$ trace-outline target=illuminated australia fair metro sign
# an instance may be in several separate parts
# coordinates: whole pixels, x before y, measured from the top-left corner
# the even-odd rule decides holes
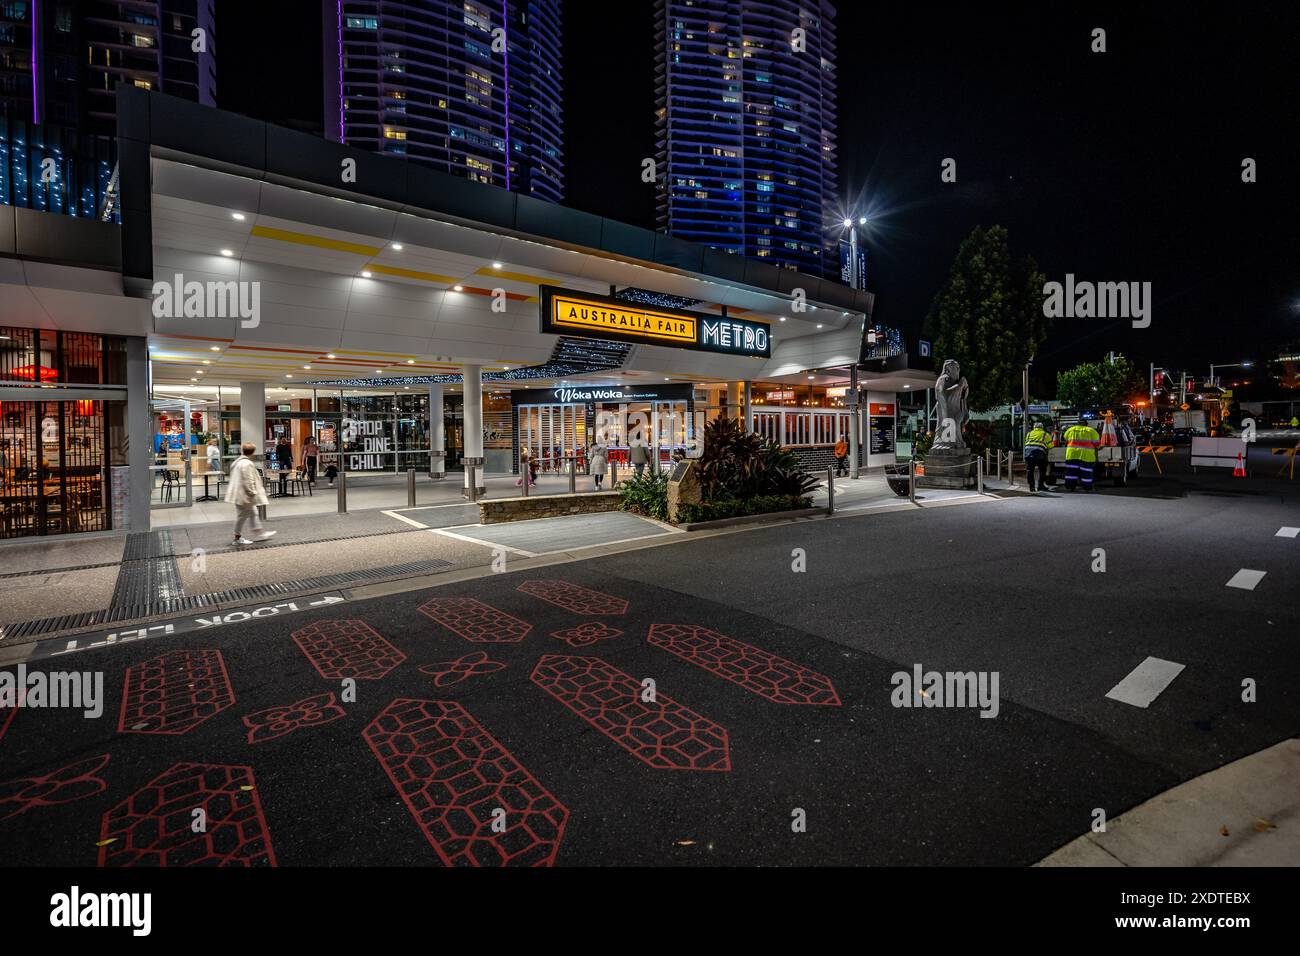
[[[619,341],[626,341],[734,355],[768,358],[771,353],[770,328],[766,322],[667,308],[649,307],[604,296],[543,285],[540,289],[540,332]]]

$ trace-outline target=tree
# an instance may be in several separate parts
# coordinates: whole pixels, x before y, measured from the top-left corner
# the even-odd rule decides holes
[[[1084,363],[1057,373],[1056,401],[1063,406],[1074,408],[1093,406],[1109,407],[1126,402],[1133,396],[1145,392],[1145,386],[1140,373],[1125,356],[1116,356],[1114,362],[1107,361]]]
[[[1022,371],[1046,337],[1048,322],[1042,307],[1045,278],[1032,258],[1012,259],[1005,227],[993,226],[987,229],[976,227],[958,249],[950,275],[933,302],[924,325],[933,343],[936,364],[951,358],[957,360],[970,384],[970,408],[975,411],[984,411],[1019,399],[1022,391]]]

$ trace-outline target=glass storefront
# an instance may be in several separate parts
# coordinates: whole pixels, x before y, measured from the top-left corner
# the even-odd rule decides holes
[[[6,399],[0,402],[0,539],[113,529],[113,469],[126,466],[125,390],[103,388],[126,383],[125,339],[87,334],[0,327],[0,386]]]

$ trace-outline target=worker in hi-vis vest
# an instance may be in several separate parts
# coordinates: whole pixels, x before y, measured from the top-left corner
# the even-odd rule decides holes
[[[1091,491],[1093,486],[1093,473],[1100,441],[1099,433],[1093,428],[1082,422],[1066,430],[1063,437],[1066,448],[1066,464],[1065,487],[1072,492],[1080,481],[1084,490]]]
[[[1023,448],[1029,489],[1031,493],[1036,492],[1035,473],[1039,474],[1038,488],[1042,488],[1045,484],[1048,465],[1048,451],[1055,443],[1050,433],[1045,430],[1041,422],[1036,422],[1025,438]]]

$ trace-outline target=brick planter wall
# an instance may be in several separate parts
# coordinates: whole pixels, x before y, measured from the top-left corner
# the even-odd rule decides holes
[[[603,491],[577,494],[516,496],[507,498],[482,500],[478,502],[481,523],[495,523],[579,514],[618,511],[620,495],[615,491]]]
[[[795,447],[791,449],[799,460],[801,470],[824,475],[826,468],[835,464],[835,459],[833,453],[834,445]],[[866,447],[859,446],[859,458],[860,466],[865,468],[866,456]]]

